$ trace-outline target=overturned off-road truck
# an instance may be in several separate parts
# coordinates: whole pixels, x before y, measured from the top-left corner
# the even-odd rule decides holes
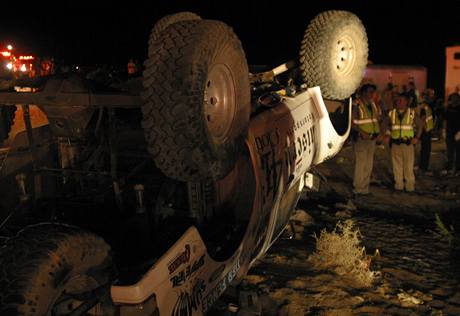
[[[343,11],[327,11],[314,18],[306,30],[298,59],[264,72],[250,74],[241,44],[231,28],[222,22],[202,19],[194,13],[185,12],[167,16],[157,22],[152,31],[140,89],[129,89],[137,84],[103,86],[76,75],[63,75],[47,78],[42,85],[0,93],[2,108],[1,126],[4,144],[0,165],[0,235],[0,315],[195,315],[207,313],[226,288],[242,279],[256,259],[263,255],[283,231],[303,189],[314,184],[313,167],[336,154],[341,148],[350,130],[350,96],[359,85],[367,62],[367,39],[364,27],[356,15]],[[336,105],[337,111],[332,121],[325,103]]]

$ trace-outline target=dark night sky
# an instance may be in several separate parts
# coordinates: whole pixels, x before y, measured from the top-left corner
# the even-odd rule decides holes
[[[20,5],[2,4],[2,17],[0,21],[0,43],[13,42],[20,52],[50,55],[69,63],[87,64],[100,63],[125,64],[131,56],[141,60],[145,59],[148,34],[155,21],[166,14],[182,11],[192,11],[205,18],[221,20],[232,26],[241,40],[246,51],[249,63],[276,65],[291,59],[297,55],[302,35],[310,19],[322,11],[332,9],[344,9],[356,13],[362,20],[368,32],[371,61],[381,64],[392,64],[425,65],[429,71],[429,85],[441,88],[444,74],[444,46],[460,43],[460,1],[432,1],[425,3],[410,1],[328,1],[324,0],[310,1],[250,1],[242,2],[225,0],[221,1],[173,1],[122,1],[61,1],[59,6],[54,2],[31,5],[24,2]]]

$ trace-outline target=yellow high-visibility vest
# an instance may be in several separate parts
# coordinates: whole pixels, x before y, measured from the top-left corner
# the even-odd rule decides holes
[[[425,103],[423,106],[423,107],[425,110],[426,117],[425,118],[425,131],[427,132],[431,131],[434,127],[434,122],[432,112],[430,107]]]
[[[415,110],[409,107],[404,113],[402,120],[399,119],[398,110],[396,109],[391,110],[389,113],[391,125],[391,135],[392,139],[408,139],[414,137],[414,129],[413,125],[415,117]]]
[[[359,112],[359,118],[353,120],[353,123],[358,126],[359,129],[366,133],[371,134],[376,134],[380,133],[380,129],[378,121],[378,114],[379,114],[377,106],[371,101],[371,106],[372,110],[370,110],[368,106],[364,105],[362,101],[358,99],[357,104]]]

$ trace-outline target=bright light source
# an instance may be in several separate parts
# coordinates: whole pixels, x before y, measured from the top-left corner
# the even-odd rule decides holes
[[[13,46],[9,44],[8,46],[7,44],[7,49],[10,50],[14,49],[13,48]]]
[[[22,72],[26,72],[27,70],[26,65],[24,64],[22,64],[20,68],[20,69]]]
[[[11,62],[10,62],[6,64],[6,68],[10,70],[12,70],[13,66]]]
[[[1,54],[3,57],[10,57],[11,56],[11,52],[7,51],[2,51]]]

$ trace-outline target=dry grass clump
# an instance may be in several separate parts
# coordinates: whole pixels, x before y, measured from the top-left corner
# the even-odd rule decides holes
[[[361,235],[358,229],[355,228],[352,220],[345,220],[347,221],[337,223],[333,231],[329,232],[325,229],[322,230],[318,238],[315,233],[316,245],[316,252],[307,259],[311,262],[316,269],[330,269],[340,275],[345,275],[353,278],[359,286],[366,287],[370,287],[377,273],[370,270],[371,257],[366,255],[365,251],[365,247],[361,246]]]

